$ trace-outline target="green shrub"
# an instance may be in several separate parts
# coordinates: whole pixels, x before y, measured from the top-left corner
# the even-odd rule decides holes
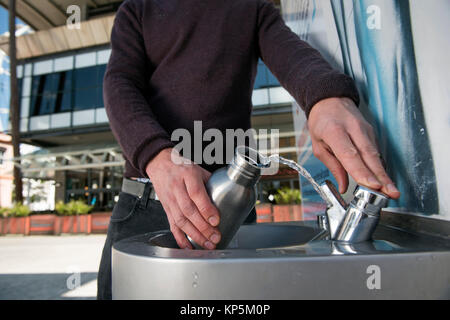
[[[21,203],[16,203],[12,208],[8,210],[8,216],[17,217],[24,217],[28,216],[31,212],[30,208],[26,205],[24,205]]]
[[[283,187],[283,188],[277,190],[277,194],[274,197],[276,204],[300,204],[301,202],[301,193],[299,189],[291,189],[287,187]]]
[[[55,210],[58,215],[68,215],[67,212],[67,205],[62,201],[58,201],[55,205]]]
[[[89,213],[93,207],[88,205],[81,200],[71,200],[70,202],[65,204],[61,201],[57,202],[55,206],[55,211],[56,211],[58,215],[83,215]]]
[[[77,214],[82,215],[88,214],[90,212],[92,208],[92,206],[87,205],[87,204],[80,200],[76,201],[75,202],[75,212],[76,210]]]
[[[6,217],[10,214],[9,213],[10,208],[0,208],[0,217]]]
[[[70,201],[70,202],[66,204],[67,215],[76,215],[77,213],[76,202],[73,200]]]

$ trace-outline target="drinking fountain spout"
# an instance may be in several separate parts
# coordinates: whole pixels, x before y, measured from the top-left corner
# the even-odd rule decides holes
[[[386,195],[362,186],[358,186],[354,193],[354,197],[348,205],[331,182],[327,180],[321,187],[328,199],[328,205],[325,214],[318,216],[318,222],[321,227],[328,231],[328,235],[331,240],[354,243],[371,240],[374,231],[379,221],[381,209],[386,207],[389,199]]]

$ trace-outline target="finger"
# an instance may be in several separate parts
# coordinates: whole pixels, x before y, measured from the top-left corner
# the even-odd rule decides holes
[[[338,128],[331,134],[326,135],[323,140],[330,148],[346,171],[352,176],[357,183],[375,189],[380,189],[382,185],[371,171],[367,167],[361,158],[356,147],[355,147],[346,131],[340,128]]]
[[[175,240],[176,238],[177,243],[181,249],[193,249],[193,247],[189,240],[186,237],[185,233],[180,229],[174,225],[171,229],[172,235],[173,233]]]
[[[215,207],[206,191],[204,183],[202,179],[195,176],[191,176],[187,178],[186,177],[185,182],[186,188],[189,196],[192,200],[200,213],[205,220],[213,226],[217,226],[220,220],[219,213],[216,207]]]
[[[372,143],[377,149],[378,150],[380,150],[380,147],[377,139],[375,135],[374,131],[371,126],[370,129],[367,130],[367,134]]]
[[[351,133],[351,138],[359,151],[362,158],[364,162],[367,166],[375,175],[382,185],[381,191],[385,193],[390,197],[395,199],[400,196],[400,192],[396,189],[394,184],[387,174],[384,168],[381,160],[379,151],[373,141],[369,136],[369,134],[363,131]]]
[[[215,247],[214,243],[210,242],[189,220],[186,216],[184,216],[181,210],[178,206],[175,199],[173,199],[172,216],[175,226],[182,230],[185,234],[189,236],[194,242],[206,249],[214,249]]]
[[[185,184],[184,186],[179,187],[174,190],[174,194],[179,207],[183,215],[189,219],[196,229],[202,233],[205,237],[215,244],[219,243],[220,239],[220,232],[211,226],[198,211],[197,207],[188,195]]]
[[[348,187],[348,177],[347,173],[344,168],[332,153],[328,150],[327,150],[326,146],[322,146],[320,143],[316,143],[314,148],[314,154],[331,172],[335,178],[338,183],[339,187],[339,193],[345,193]]]
[[[401,194],[397,188],[396,188],[394,183],[390,184],[388,184],[383,186],[381,190],[392,198],[394,199],[398,199],[399,198]],[[379,150],[379,145],[373,130],[368,130],[368,135],[372,142],[376,145],[378,150]],[[380,154],[380,161],[385,171],[386,169],[386,163]]]
[[[170,227],[170,229],[178,245],[181,249],[193,249],[192,245],[186,237],[183,231],[176,226],[174,221],[173,220],[170,209],[169,210],[165,209],[167,217],[169,221]]]

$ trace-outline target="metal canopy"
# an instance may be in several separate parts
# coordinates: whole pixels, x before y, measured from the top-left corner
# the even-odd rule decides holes
[[[72,170],[101,169],[107,167],[123,167],[125,162],[121,148],[115,143],[104,144],[78,145],[70,145],[41,149],[33,153],[21,156],[22,157],[8,159],[4,158],[3,161],[12,161],[14,165],[21,169],[24,178],[53,178],[55,171]],[[254,137],[258,140],[263,139],[271,141],[267,150],[262,148],[258,150],[263,153],[272,154],[277,153],[282,155],[285,154],[299,152],[298,146],[280,147],[274,142],[279,138],[296,136],[294,131],[289,132],[261,134]],[[304,147],[299,150],[311,152],[311,147]]]
[[[59,26],[65,25],[68,18],[67,9],[70,5],[77,5],[82,9],[82,13],[86,19],[87,18],[107,13],[115,12],[122,0],[17,0],[17,16],[26,23],[36,30],[44,30]],[[8,9],[8,0],[0,0],[0,5]]]
[[[6,161],[13,161],[15,166],[20,167],[24,177],[31,178],[45,178],[54,175],[54,171],[65,170],[86,170],[84,169],[124,166],[125,162],[120,147],[116,146],[105,146],[102,148],[92,148],[70,151],[66,148],[56,148],[49,150],[40,150],[34,153],[11,159],[3,159]]]

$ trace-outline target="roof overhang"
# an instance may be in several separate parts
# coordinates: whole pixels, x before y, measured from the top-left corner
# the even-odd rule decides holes
[[[89,47],[109,44],[111,32],[114,20],[114,15],[110,15],[81,22],[79,29],[70,29],[65,25],[49,29],[23,35],[16,38],[17,56],[18,60],[31,58],[73,50]],[[9,36],[0,36],[0,49],[9,55]]]
[[[97,16],[114,13],[122,2],[122,0],[16,0],[16,13],[19,18],[35,30],[45,30],[60,26],[65,25],[68,18],[67,9],[70,5],[75,5],[79,6],[81,10],[82,20],[88,20]],[[0,0],[0,5],[8,9],[8,0]]]
[[[55,53],[95,46],[109,44],[112,27],[115,13],[123,0],[16,0],[16,6],[17,16],[35,30],[36,32],[23,35],[16,38],[17,45],[17,60],[37,57]],[[72,5],[79,5],[82,13],[80,29],[72,29],[67,26],[67,20],[69,16],[66,12],[68,7]],[[0,49],[9,55],[9,37],[5,35],[0,37]],[[0,5],[8,9],[8,0],[0,0]],[[280,5],[280,0],[271,0],[278,6]]]

